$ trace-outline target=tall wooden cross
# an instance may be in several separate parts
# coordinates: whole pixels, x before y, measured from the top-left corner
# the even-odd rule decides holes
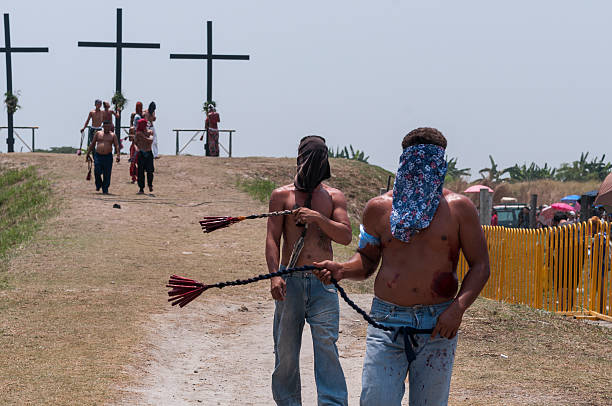
[[[249,60],[249,55],[225,55],[213,54],[212,45],[212,21],[207,21],[207,54],[170,54],[170,59],[186,59],[207,60],[207,101],[209,102],[213,101],[212,96],[212,64],[214,59],[227,60]]]
[[[150,48],[160,49],[160,43],[139,43],[123,42],[122,37],[122,9],[117,7],[116,42],[96,42],[78,41],[78,47],[97,47],[116,48],[116,92],[121,92],[122,54],[122,48]],[[115,132],[119,140],[120,139],[121,123],[121,117],[117,118],[116,117]]]
[[[12,66],[11,53],[17,53],[42,52],[49,52],[48,48],[44,47],[11,47],[10,37],[9,14],[5,13],[4,18],[5,48],[0,48],[0,53],[4,52],[6,56],[7,91],[7,94],[12,94]],[[7,116],[8,138],[7,137],[8,152],[14,152],[13,117],[13,112],[7,108]]]

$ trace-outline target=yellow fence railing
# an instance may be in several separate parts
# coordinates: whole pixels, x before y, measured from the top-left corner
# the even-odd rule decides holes
[[[491,272],[489,280],[481,293],[485,298],[528,305],[535,308],[562,313],[604,319],[612,321],[612,239],[610,235],[612,222],[591,221],[563,226],[538,229],[517,229],[494,226],[483,226],[488,246]],[[470,267],[461,254],[458,269],[458,274],[460,281]]]

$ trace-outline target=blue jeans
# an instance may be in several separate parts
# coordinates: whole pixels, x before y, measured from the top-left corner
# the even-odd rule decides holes
[[[94,173],[96,188],[98,190],[102,188],[103,193],[108,193],[108,189],[110,184],[111,175],[113,163],[113,157],[111,153],[104,155],[98,154],[96,151],[94,154]]]
[[[409,366],[404,350],[404,344],[402,334],[393,342],[394,333],[368,326],[366,344],[366,352],[362,377],[362,390],[360,402],[361,406],[376,406],[380,405],[391,406],[400,405],[405,392],[405,379],[409,372],[409,402],[410,406],[421,405],[447,405],[451,378],[457,340],[456,336],[451,340],[438,336],[431,341],[430,334],[421,334],[415,335],[418,346],[414,348],[417,357]],[[399,306],[386,302],[375,297],[372,302],[371,317],[385,326],[411,326],[415,328],[427,329],[435,327],[439,315],[449,306],[451,302],[434,305],[422,305],[407,307]]]
[[[275,359],[275,367],[272,377],[272,392],[277,405],[301,405],[301,389],[299,363],[299,356],[304,322],[309,321],[313,342],[315,378],[319,405],[348,405],[348,395],[344,375],[340,364],[336,342],[338,338],[339,322],[339,304],[336,288],[332,285],[325,285],[310,272],[298,272],[284,277],[286,284],[286,293],[285,300],[275,302],[274,324],[273,328]]]

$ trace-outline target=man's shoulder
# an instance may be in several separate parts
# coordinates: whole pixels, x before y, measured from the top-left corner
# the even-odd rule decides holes
[[[375,197],[369,200],[366,205],[365,210],[372,212],[373,211],[375,212],[388,210],[391,208],[393,199],[393,193],[394,192],[390,191]]]
[[[327,191],[330,195],[335,196],[333,195],[342,196],[344,195],[342,191],[327,184],[321,183],[322,188],[326,191]]]
[[[454,192],[444,188],[443,196],[452,212],[454,212],[461,217],[465,215],[470,215],[476,213],[476,207],[471,200],[467,197],[463,195]]]
[[[273,190],[271,195],[277,197],[285,196],[289,196],[289,194],[295,191],[295,186],[292,184],[286,184],[288,185],[281,186]]]

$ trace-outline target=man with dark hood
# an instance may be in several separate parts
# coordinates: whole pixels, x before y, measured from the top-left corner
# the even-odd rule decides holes
[[[339,304],[335,286],[326,286],[310,272],[300,272],[271,279],[271,293],[276,302],[273,328],[275,359],[275,367],[272,377],[272,392],[277,405],[301,405],[301,394],[299,361],[302,333],[305,321],[309,323],[313,339],[315,375],[319,405],[347,405],[347,389],[336,346],[339,326]],[[342,192],[321,182],[331,176],[325,139],[317,136],[309,136],[302,139],[299,146],[297,162],[297,173],[293,183],[279,188],[272,192],[269,205],[270,211],[297,209],[292,217],[281,216],[268,218],[266,245],[266,259],[269,272],[275,272],[286,267],[295,267],[333,259],[331,240],[347,246],[351,241],[352,236],[346,200]],[[281,236],[283,241],[281,250]]]
[[[393,190],[368,202],[364,210],[358,252],[347,262],[341,264],[327,260],[314,264],[326,269],[315,272],[324,283],[330,283],[330,278],[364,280],[373,274],[383,259],[375,281],[371,317],[383,325],[395,328],[396,333],[401,327],[431,330],[431,335],[417,334],[397,334],[368,326],[366,348],[362,379],[361,406],[400,406],[405,392],[405,379],[408,374],[410,405],[447,405],[458,331],[464,313],[480,293],[489,276],[489,261],[486,243],[476,210],[470,200],[442,187],[447,169],[445,158],[446,139],[438,130],[431,128],[419,128],[410,132],[402,142],[403,151]],[[457,294],[458,284],[456,270],[461,249],[470,267]]]

